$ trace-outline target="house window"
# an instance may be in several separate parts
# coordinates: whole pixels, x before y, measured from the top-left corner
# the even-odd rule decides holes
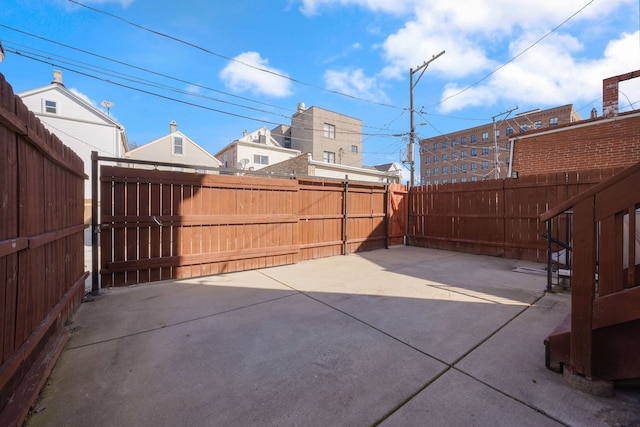
[[[466,177],[462,177],[461,180],[462,183],[467,182],[467,178]]]
[[[482,164],[482,168],[483,170],[487,170],[488,168],[488,161],[483,161]]]
[[[355,154],[359,153],[358,152],[358,146],[356,145],[352,145],[351,148],[351,152]]]
[[[258,154],[254,155],[254,164],[267,165],[269,164],[268,156],[262,155],[256,155]]]
[[[445,152],[443,155],[442,153],[442,161],[446,161],[448,160],[448,156]]]
[[[495,132],[495,137],[497,140],[500,136],[500,131],[498,128]]]
[[[451,159],[452,161],[456,161],[457,159],[457,152],[452,152],[451,155]]]
[[[523,132],[527,130],[528,126],[526,124],[522,124],[521,126],[520,124],[519,131],[522,132]]]
[[[444,166],[443,168],[442,166],[442,174],[445,175],[448,173],[448,167]]]
[[[438,150],[439,146],[440,145],[436,142],[435,144],[434,142],[434,150]]]
[[[440,158],[436,155],[437,156],[433,156],[433,163],[438,163],[439,159]]]
[[[448,180],[447,179],[443,179],[442,182],[442,184],[447,184],[448,182]]]
[[[431,158],[430,156],[426,156],[425,159],[425,164],[430,164],[431,162]]]
[[[461,168],[461,172],[466,173],[467,171],[467,165],[466,163],[462,163],[460,167]]]
[[[467,143],[467,138],[465,137],[461,137],[460,140],[461,145],[466,145]]]
[[[445,149],[448,147],[447,141],[443,141],[442,144],[442,148]]]
[[[433,175],[436,176],[438,175],[439,171],[439,170],[437,167],[433,169]]]
[[[506,134],[509,135],[513,134],[514,130],[512,129],[514,128],[508,127],[506,131]]]
[[[472,136],[471,134],[471,143],[473,144],[477,142],[477,135],[473,134]]]
[[[451,183],[453,184],[457,183],[457,178],[452,178]]]
[[[430,176],[431,174],[431,169],[426,169],[425,174],[425,176]]]
[[[557,125],[558,125],[558,117],[553,117],[549,119],[549,124],[550,126]]]
[[[458,139],[454,138],[451,141],[451,146],[453,147],[457,146],[457,140]]]
[[[453,174],[457,173],[457,166],[453,165],[452,167],[451,165],[451,173]]]
[[[464,150],[460,152],[460,155],[462,159],[466,159],[467,158],[467,154],[466,150]]]
[[[180,137],[173,137],[173,154],[176,155],[184,155],[183,139]]]
[[[45,113],[56,114],[57,114],[57,101],[48,100],[44,100],[44,105]]]
[[[475,176],[474,175],[471,179],[472,182],[476,182],[477,181],[477,177]]]
[[[291,149],[291,138],[287,137],[285,137],[284,140],[284,147],[287,148]]]
[[[425,144],[425,150],[426,152],[430,152],[431,151],[431,147],[430,144]]]
[[[431,181],[430,180],[426,180],[425,183],[425,185],[431,185]]]
[[[482,155],[485,156],[489,155],[489,148],[487,147],[483,147],[482,150]]]
[[[482,135],[482,141],[488,141],[488,132],[483,132]]]
[[[335,139],[335,126],[330,124],[325,123],[324,125],[323,132],[323,137],[331,139]],[[331,162],[334,163],[336,162]]]
[[[540,121],[535,121],[534,124],[534,128],[536,129],[540,129],[542,126],[542,122]]]
[[[511,144],[512,143],[508,142],[506,144],[506,149],[509,150],[510,150]]]
[[[471,170],[473,171],[477,170],[477,164],[475,163],[471,163]]]
[[[477,155],[477,150],[476,148],[472,148],[471,151],[471,157],[476,157]]]
[[[326,164],[327,163],[335,164],[335,152],[331,152],[325,151],[323,153],[323,160]]]

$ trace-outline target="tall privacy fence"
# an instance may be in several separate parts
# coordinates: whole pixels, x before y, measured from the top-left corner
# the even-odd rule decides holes
[[[128,285],[168,279],[193,277],[295,263],[299,261],[381,248],[402,243],[406,230],[406,191],[404,186],[306,178],[288,179],[193,173],[120,167],[103,165],[100,169],[100,275],[103,287]]]
[[[73,313],[82,300],[85,280],[88,274],[84,274],[83,211],[84,173],[82,160],[56,137],[51,135],[13,92],[11,87],[0,73],[0,425],[9,425],[26,417],[24,402],[34,398],[39,389],[34,385],[46,378],[45,372],[51,361],[51,355],[61,351],[66,338],[60,332],[69,315]]]
[[[492,180],[431,186],[412,187],[409,194],[409,239],[411,245],[542,262],[547,262],[547,240],[544,234],[547,230],[546,224],[538,219],[542,214],[583,191],[619,172],[622,168],[556,173],[522,177],[515,179]],[[563,236],[568,226],[566,215],[554,218],[553,228],[559,236]]]

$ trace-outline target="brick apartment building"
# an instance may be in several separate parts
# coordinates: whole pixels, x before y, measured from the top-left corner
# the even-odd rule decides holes
[[[550,129],[535,130],[516,136],[512,139],[513,159],[510,170],[506,173],[517,172],[518,176],[534,175],[546,173],[615,167],[628,167],[640,161],[640,109],[619,114],[618,86],[620,82],[640,77],[640,70],[608,78],[603,80],[603,115],[578,122]]]
[[[544,110],[527,111],[505,119],[496,119],[495,124],[491,123],[450,133],[435,137],[420,140],[420,183],[428,185],[473,181],[507,177],[511,156],[511,140],[519,134],[534,129],[554,128],[573,123],[582,119],[571,104]]]
[[[281,125],[272,130],[271,134],[283,147],[298,150],[303,153],[311,153],[313,160],[328,163],[354,167],[362,167],[362,121],[351,117],[314,106],[305,109],[304,103],[299,103],[297,111],[291,118],[291,126]]]

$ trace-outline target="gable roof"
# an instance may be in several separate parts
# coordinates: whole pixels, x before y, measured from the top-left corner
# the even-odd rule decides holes
[[[222,164],[218,159],[206,150],[200,146],[194,141],[180,131],[177,130],[144,144],[131,150],[126,154],[129,156],[134,155],[141,153],[150,149],[155,145],[165,141],[175,136],[181,137],[184,141],[193,146],[202,152],[206,156],[211,160],[220,165]]]

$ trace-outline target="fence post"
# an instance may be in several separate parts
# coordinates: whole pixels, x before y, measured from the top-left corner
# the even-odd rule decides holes
[[[92,151],[91,156],[91,199],[92,197],[91,216],[92,250],[92,295],[95,296],[99,295],[98,266],[99,259],[98,258],[98,176],[98,151]]]
[[[390,245],[390,215],[391,211],[390,206],[390,187],[388,181],[385,185],[384,209],[385,219],[385,249],[388,249]]]
[[[344,195],[343,214],[343,255],[348,255],[348,244],[347,246],[348,238],[347,228],[348,226],[348,189],[349,185],[348,180],[348,175],[345,175]]]

